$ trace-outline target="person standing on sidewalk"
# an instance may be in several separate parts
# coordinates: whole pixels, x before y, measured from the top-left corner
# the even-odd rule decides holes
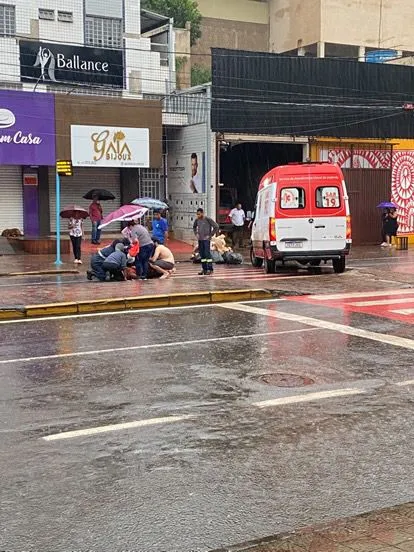
[[[210,250],[210,244],[212,236],[219,233],[219,225],[213,219],[206,217],[202,208],[197,209],[197,217],[193,225],[193,229],[198,241],[199,254],[201,259],[202,266],[202,270],[198,275],[213,275],[213,263]]]
[[[244,226],[246,218],[246,215],[244,211],[240,202],[238,202],[235,207],[230,211],[229,216],[231,220],[232,224],[232,243],[234,249],[236,246],[242,249],[243,245],[243,240]]]
[[[82,264],[81,255],[81,245],[83,233],[83,222],[81,218],[78,218],[78,213],[74,213],[75,216],[69,219],[68,224],[69,234],[72,245],[73,252],[74,256],[74,264]]]
[[[92,229],[91,244],[99,244],[100,240],[101,230],[98,228],[101,223],[103,216],[103,210],[98,197],[96,195],[89,207],[89,213],[90,219],[92,223]]]
[[[142,280],[146,280],[148,276],[149,260],[153,254],[154,246],[150,233],[142,224],[137,224],[131,228],[131,241],[133,242],[137,239],[140,247],[138,255],[136,258],[135,263],[137,277]]]

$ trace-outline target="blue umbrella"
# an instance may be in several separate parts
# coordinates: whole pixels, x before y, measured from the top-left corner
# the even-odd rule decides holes
[[[168,205],[164,202],[160,200],[146,197],[147,198],[138,198],[132,201],[131,203],[135,205],[139,205],[147,208],[148,209],[152,209],[159,210],[168,209]]]
[[[377,208],[393,208],[397,209],[398,207],[399,206],[392,202],[383,202],[378,205],[377,204]]]

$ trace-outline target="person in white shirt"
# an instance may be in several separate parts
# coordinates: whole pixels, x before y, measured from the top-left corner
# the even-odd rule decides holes
[[[69,219],[68,223],[68,227],[70,239],[72,243],[72,247],[74,256],[74,264],[82,264],[81,257],[81,245],[83,233],[83,222],[77,212],[75,212],[73,217]]]
[[[230,211],[229,216],[231,220],[232,224],[232,244],[234,249],[237,245],[241,249],[243,246],[243,242],[244,226],[246,218],[246,215],[244,211],[240,202],[236,204],[235,208]]]

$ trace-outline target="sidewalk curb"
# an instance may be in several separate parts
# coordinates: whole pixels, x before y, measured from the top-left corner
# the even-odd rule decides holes
[[[134,309],[141,309],[197,305],[265,299],[274,298],[274,292],[264,289],[242,289],[238,290],[224,290],[178,293],[167,295],[153,295],[92,300],[88,301],[67,302],[20,306],[0,307],[0,320],[10,320],[48,316],[54,316],[84,314],[101,312],[126,311]]]
[[[33,276],[52,275],[75,274],[79,274],[79,271],[75,269],[58,269],[56,270],[46,270],[19,272],[0,273],[0,278],[3,277],[28,276]]]

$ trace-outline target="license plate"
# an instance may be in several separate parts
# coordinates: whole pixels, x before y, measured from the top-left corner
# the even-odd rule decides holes
[[[303,246],[303,242],[295,241],[286,241],[285,244],[286,248],[302,248]]]

